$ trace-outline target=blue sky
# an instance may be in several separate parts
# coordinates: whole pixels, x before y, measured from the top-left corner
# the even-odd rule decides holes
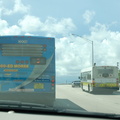
[[[120,9],[119,4],[120,6],[120,0],[58,0],[18,0],[0,0],[0,35],[29,35],[46,36],[50,36],[55,37],[56,41],[56,65],[57,81],[63,81],[61,82],[71,81],[77,79],[80,73],[80,69],[91,66],[91,61],[92,57],[91,52],[91,45],[84,39],[88,39],[94,42],[94,61],[98,65],[116,65],[117,62],[120,62],[119,45],[120,47],[120,12],[119,14]],[[75,34],[82,36],[81,37],[75,36],[70,35]]]

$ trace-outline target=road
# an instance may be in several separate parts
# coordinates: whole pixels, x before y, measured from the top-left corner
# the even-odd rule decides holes
[[[116,113],[120,114],[120,94],[112,93],[114,94],[92,94],[85,92],[82,91],[81,88],[72,88],[71,85],[57,85],[56,88],[56,99],[54,107],[55,105],[55,107],[71,109],[76,109],[93,112],[111,113]]]

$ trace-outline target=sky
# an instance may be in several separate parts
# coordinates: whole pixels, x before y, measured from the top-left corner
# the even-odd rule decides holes
[[[0,0],[0,35],[29,35],[53,37],[55,38],[56,54],[56,77],[57,83],[64,83],[73,81],[78,80],[78,76],[80,76],[80,70],[84,68],[92,66],[92,60],[98,65],[117,65],[117,62],[120,62],[120,21],[120,0],[33,0]],[[92,41],[93,43],[93,51],[92,48]]]

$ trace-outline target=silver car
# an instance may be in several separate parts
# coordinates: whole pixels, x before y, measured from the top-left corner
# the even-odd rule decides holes
[[[72,83],[72,87],[80,87],[80,81],[73,81]]]

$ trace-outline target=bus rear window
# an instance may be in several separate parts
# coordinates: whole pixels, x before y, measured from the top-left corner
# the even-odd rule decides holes
[[[98,73],[99,77],[109,77],[113,76],[113,69],[98,69]]]
[[[113,74],[113,69],[98,69],[98,74],[108,73],[109,74]]]

